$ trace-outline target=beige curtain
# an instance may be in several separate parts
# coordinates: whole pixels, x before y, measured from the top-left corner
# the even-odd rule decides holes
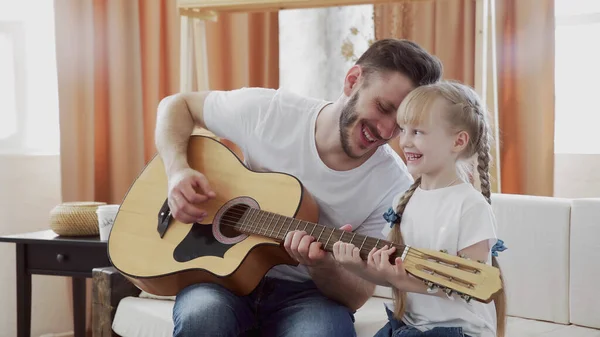
[[[61,172],[63,201],[97,200],[112,203],[120,203],[128,188],[155,151],[153,138],[156,106],[161,98],[178,90],[179,20],[174,0],[142,1],[107,1],[55,0],[55,18],[61,149]],[[92,281],[88,280],[87,321],[88,331],[91,331],[90,290]]]
[[[554,0],[496,0],[497,28],[498,86],[502,192],[507,193],[547,196],[553,196],[554,172],[554,54],[555,39],[554,22]]]
[[[408,0],[374,6],[375,35],[376,39],[391,37],[408,39],[414,41],[439,58],[444,66],[444,78],[458,80],[470,85],[474,85],[475,29],[475,2],[471,0],[449,0],[413,1]]]
[[[157,104],[162,97],[178,91],[179,19],[175,6],[175,0],[107,2],[70,0],[56,0],[55,5],[61,143],[62,193],[64,201],[81,200],[92,200],[119,203],[132,182],[146,163],[155,153],[153,137]]]
[[[190,90],[230,90],[245,87],[256,87],[279,88],[279,41],[278,12],[260,12],[258,13],[241,13],[229,14],[219,13],[216,18],[205,17],[201,19],[191,16],[185,19],[187,23],[186,28],[190,38],[185,40],[189,43],[187,50],[192,59],[184,65],[184,72],[194,72],[189,76],[192,80],[182,85],[189,85]],[[226,139],[219,139],[242,159],[243,155],[237,145]],[[197,133],[213,135],[203,130],[196,130]]]
[[[268,12],[266,13],[258,13],[220,14],[217,22],[206,22],[206,48],[209,67],[208,76],[210,90],[230,90],[246,86],[275,88],[279,88],[279,55],[278,12]]]
[[[390,37],[408,39],[414,41],[439,58],[444,66],[444,78],[458,80],[469,85],[474,86],[475,40],[475,2],[471,0],[450,0],[412,1],[408,0],[374,6],[375,38],[380,39]],[[404,158],[396,138],[390,141],[390,145]]]

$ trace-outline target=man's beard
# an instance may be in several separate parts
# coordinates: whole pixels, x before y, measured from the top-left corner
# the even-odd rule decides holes
[[[342,109],[339,122],[341,144],[344,151],[349,157],[354,159],[358,159],[362,156],[357,155],[353,153],[350,144],[350,131],[352,127],[358,119],[358,114],[356,110],[356,104],[359,96],[359,92],[356,92]]]

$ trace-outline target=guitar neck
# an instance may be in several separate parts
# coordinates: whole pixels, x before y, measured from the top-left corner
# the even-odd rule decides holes
[[[361,259],[366,260],[370,251],[374,248],[379,249],[386,245],[389,247],[396,247],[396,249],[390,256],[390,261],[394,261],[396,257],[403,252],[405,246],[388,241],[342,230],[329,227],[322,225],[285,216],[253,208],[248,208],[241,217],[237,220],[233,226],[239,231],[248,234],[258,235],[270,238],[283,243],[288,233],[297,230],[304,231],[321,243],[324,250],[331,252],[335,242],[339,241],[350,243],[359,248]]]

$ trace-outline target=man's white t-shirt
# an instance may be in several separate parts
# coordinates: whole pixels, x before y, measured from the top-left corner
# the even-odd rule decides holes
[[[489,240],[490,249],[497,241],[497,225],[491,206],[480,193],[471,184],[464,183],[448,187],[431,190],[416,189],[408,203],[403,214],[400,227],[404,243],[416,249],[421,248],[439,251],[446,250],[451,255],[457,255],[457,252],[478,242]],[[496,309],[493,301],[487,304],[472,300],[468,303],[458,297],[453,300],[430,295],[408,292],[406,309],[403,322],[424,332],[437,326],[450,327],[462,327],[465,334],[475,337],[496,337]],[[396,195],[392,205],[395,210],[401,195]],[[491,265],[491,251],[487,263]]]
[[[312,195],[320,208],[319,224],[337,228],[350,223],[355,233],[382,238],[381,228],[385,223],[383,216],[396,194],[404,192],[413,182],[403,161],[389,145],[381,146],[362,166],[346,171],[335,171],[324,164],[318,154],[315,142],[315,122],[319,112],[330,102],[301,96],[287,91],[263,88],[244,88],[231,91],[213,91],[205,99],[203,115],[207,128],[217,136],[231,140],[243,151],[245,164],[252,170],[266,172],[282,172],[295,176]],[[295,281],[309,281],[310,276],[305,266],[278,265],[270,270],[268,275]],[[339,133],[338,128],[330,131]]]

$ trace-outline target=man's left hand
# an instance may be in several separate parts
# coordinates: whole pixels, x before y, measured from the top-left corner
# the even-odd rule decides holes
[[[287,234],[284,241],[284,247],[290,256],[301,264],[312,267],[320,266],[335,261],[331,258],[331,254],[322,249],[322,243],[316,241],[314,237],[309,235],[304,231],[292,231]],[[345,225],[339,228],[340,230],[351,231],[352,225]]]

